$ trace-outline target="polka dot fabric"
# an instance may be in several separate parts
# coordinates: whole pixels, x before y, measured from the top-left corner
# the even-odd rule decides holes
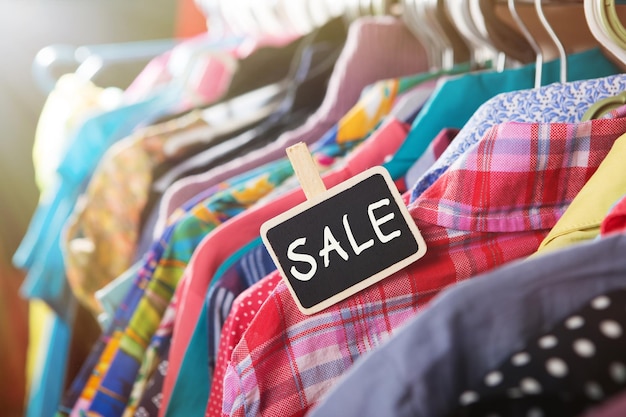
[[[540,336],[522,350],[513,354],[499,368],[487,373],[479,384],[461,394],[459,398],[459,408],[454,417],[520,417],[577,416],[588,408],[596,405],[626,388],[626,290],[619,290],[593,299],[587,306],[568,317],[551,331]]]
[[[246,290],[235,299],[232,309],[224,324],[221,335],[216,366],[211,386],[211,391],[205,414],[205,417],[222,417],[223,381],[228,362],[235,347],[241,339],[248,326],[255,316],[259,308],[268,297],[275,287],[280,281],[279,275],[273,274],[258,282]]]

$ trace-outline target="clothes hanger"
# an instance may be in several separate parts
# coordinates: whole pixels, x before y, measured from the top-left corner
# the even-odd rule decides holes
[[[536,56],[535,82],[534,83],[535,88],[540,88],[542,81],[543,53],[537,42],[521,18],[517,10],[516,4],[516,0],[507,0],[509,10],[514,21],[523,35],[531,46]]]
[[[476,63],[480,62],[495,61],[493,62],[502,61],[502,71],[503,69],[504,60],[497,57],[500,55],[504,58],[504,54],[496,50],[487,37],[483,36],[477,27],[472,16],[470,8],[470,3],[466,0],[446,0],[446,9],[453,23],[470,48],[470,61],[474,68]]]
[[[613,38],[609,36],[608,29],[604,27],[604,23],[601,18],[599,9],[601,6],[602,0],[584,0],[584,7],[585,17],[589,28],[592,34],[601,45],[624,64],[626,65],[626,51],[617,44]]]
[[[414,0],[414,3],[419,16],[423,23],[430,27],[432,31],[442,44],[442,60],[444,69],[449,69],[454,65],[455,59],[455,49],[453,44],[438,18],[433,5],[429,0]]]
[[[626,30],[621,23],[616,11],[615,0],[606,0],[597,4],[602,22],[602,24],[606,32],[622,49],[626,49]]]
[[[595,19],[605,34],[608,35],[620,50],[626,50],[626,30],[617,15],[616,6],[616,0],[603,0],[605,1],[595,3],[596,17]],[[619,4],[626,4],[624,1],[620,1]]]
[[[291,28],[281,22],[275,12],[275,5],[270,3],[266,0],[260,1],[251,2],[246,6],[250,8],[252,17],[256,21],[259,28],[262,33],[271,36],[280,36],[286,33],[291,33]]]
[[[453,51],[453,60],[455,63],[468,62],[470,59],[470,53],[468,44],[466,43],[452,23],[446,10],[447,6],[445,0],[429,0],[427,10],[432,17],[433,21],[437,22],[438,26],[442,29]]]
[[[564,47],[558,36],[550,24],[546,17],[543,9],[542,0],[536,0],[534,1],[536,11],[542,25],[549,35],[552,41],[556,47],[559,55],[560,63],[560,82],[563,83],[567,82],[567,55]]]
[[[418,27],[422,27],[431,39],[431,42],[435,42],[438,48],[437,49],[441,56],[441,64],[440,68],[447,69],[451,69],[454,64],[454,50],[444,31],[440,28],[436,19],[429,15],[426,2],[422,0],[412,0],[410,2],[412,10],[415,12],[415,17],[414,24]]]
[[[600,11],[604,4],[603,0],[584,0],[584,12],[587,23],[592,34],[600,44],[624,65],[626,65],[626,49],[622,47],[614,38],[607,33],[611,30],[606,27]],[[598,118],[612,110],[626,104],[626,92],[601,100],[591,106],[583,116],[582,120],[586,121]]]
[[[413,7],[412,0],[402,0],[402,11],[401,15],[404,22],[407,27],[422,43],[426,50],[429,63],[431,68],[442,68],[443,66],[441,51],[443,47],[440,40],[436,38],[426,25],[422,24],[415,8]]]
[[[497,0],[470,0],[472,13],[475,20],[479,23],[478,27],[485,30],[485,32],[495,47],[500,51],[504,52],[506,56],[518,62],[526,64],[534,61],[536,57],[531,46],[526,39],[501,19],[496,12],[496,6]]]
[[[328,8],[328,3],[324,1],[321,2],[313,0],[306,0],[305,5],[307,11],[316,28],[322,25],[332,17],[330,10]]]

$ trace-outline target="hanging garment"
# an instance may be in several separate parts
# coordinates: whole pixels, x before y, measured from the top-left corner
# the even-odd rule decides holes
[[[287,164],[282,163],[279,167],[264,170],[258,178],[254,178],[241,189],[233,190],[230,199],[221,193],[219,203],[212,203],[214,209],[206,214],[204,205],[190,217],[181,221],[176,227],[173,238],[164,257],[160,262],[161,268],[157,268],[147,289],[167,287],[166,291],[161,291],[163,305],[150,307],[150,316],[158,320],[154,323],[145,323],[145,318],[141,319],[142,315],[147,314],[147,298],[142,299],[121,341],[120,349],[103,379],[90,407],[91,410],[112,415],[121,415],[128,402],[132,414],[140,395],[131,396],[133,383],[141,369],[138,365],[143,362],[143,371],[139,373],[136,392],[142,393],[146,382],[146,375],[159,364],[154,352],[158,348],[150,345],[145,356],[146,346],[157,329],[159,318],[163,316],[165,307],[170,301],[173,290],[196,246],[216,225],[241,212],[293,174],[292,168]],[[288,89],[290,93],[285,102],[285,111],[278,111],[254,129],[252,135],[267,135],[274,137],[279,134],[278,130],[292,128],[294,123],[300,123],[305,120],[297,114],[307,105],[311,111],[318,106],[324,92],[323,88],[332,70],[332,65],[326,67],[324,71],[311,67],[316,58],[303,53],[302,63],[298,64],[297,75]],[[332,57],[335,50],[341,50],[341,44],[330,50],[324,49],[323,58]],[[312,49],[317,54],[318,36],[311,36],[311,45],[306,49]],[[110,392],[115,392],[115,402],[112,402]],[[167,326],[170,315],[166,314],[165,326]],[[327,40],[323,40],[320,46],[327,46]],[[132,368],[128,363],[129,359],[134,362]],[[250,134],[243,139],[251,140]],[[137,343],[138,336],[143,339]],[[164,335],[159,331],[159,338]],[[307,78],[312,71],[311,79]],[[231,140],[237,141],[240,136]]]
[[[222,416],[223,392],[223,383],[227,368],[228,363],[235,347],[242,338],[246,330],[252,321],[260,307],[266,299],[270,297],[271,293],[280,282],[280,278],[277,274],[272,274],[265,279],[258,281],[258,285],[251,286],[240,294],[233,302],[232,308],[225,323],[219,339],[220,344],[211,386],[210,396],[206,405],[205,416],[209,417],[218,416]]]
[[[207,123],[196,112],[187,116],[143,129],[111,146],[101,160],[84,194],[80,197],[66,226],[63,241],[67,279],[76,298],[96,315],[102,311],[95,299],[94,294],[131,266],[138,238],[140,218],[148,199],[148,194],[156,166],[167,159],[183,159],[186,153],[182,150],[177,156],[166,153],[167,144],[181,135],[205,128]]]
[[[273,261],[263,246],[254,241],[251,245],[247,245],[227,260],[215,274],[214,279],[219,279],[224,282],[222,289],[211,293],[212,299],[222,307],[217,316],[209,317],[201,316],[197,324],[196,329],[209,323],[220,322],[223,316],[227,314],[233,302],[232,295],[239,293],[243,290],[241,286],[243,281],[244,288],[253,284],[275,269]],[[164,343],[160,347],[158,354],[163,359],[152,376],[140,401],[135,415],[154,416],[158,415],[163,383],[168,366],[169,344]],[[192,395],[185,395],[185,399],[179,400],[194,402],[197,398],[201,403],[203,385],[206,385],[206,370],[196,364],[195,368],[202,378],[196,378],[199,390],[194,390]],[[195,332],[189,345],[195,347],[198,342],[198,350],[202,351],[204,345]],[[216,352],[217,348],[208,343],[209,359],[212,352]],[[173,410],[177,408],[173,403],[179,401],[175,392],[171,401]],[[179,375],[186,375],[186,378],[194,378],[182,368]],[[209,360],[209,375],[213,373],[214,363]],[[220,337],[219,332],[216,337],[212,339],[212,343],[219,343]],[[185,363],[189,358],[189,349],[184,359]],[[200,363],[204,362],[202,355]]]
[[[569,120],[580,121],[584,113],[590,106],[603,98],[616,95],[620,92],[626,91],[626,77],[622,74],[608,77],[590,80],[577,81],[564,84],[554,84],[538,89],[517,91],[496,96],[482,105],[463,128],[452,145],[446,151],[433,167],[424,175],[418,181],[413,187],[411,196],[412,202],[426,189],[466,150],[481,139],[481,137],[490,127],[499,123],[511,121],[518,122],[547,122],[559,120]],[[573,119],[567,119],[574,114],[578,115]],[[581,94],[586,97],[581,100]],[[557,104],[553,101],[561,101]]]
[[[590,410],[579,416],[580,417],[619,417],[623,416],[624,411],[626,408],[626,395],[624,392],[613,397],[594,409]]]
[[[456,409],[459,398],[466,389],[504,361],[512,352],[518,352],[542,331],[555,326],[595,297],[623,287],[626,282],[626,267],[620,254],[626,247],[626,235],[615,235],[508,265],[445,290],[429,307],[412,320],[383,346],[359,360],[348,374],[339,382],[310,414],[311,417],[326,416],[364,417],[373,416],[447,416]]]
[[[43,215],[44,208],[55,198],[54,191],[58,185],[59,179],[56,170],[72,140],[72,136],[86,118],[117,107],[120,103],[121,91],[115,88],[103,89],[72,74],[66,74],[58,80],[53,91],[49,94],[38,122],[33,149],[33,160],[37,185],[40,191],[40,204],[37,215],[32,218],[29,227],[31,238],[53,221],[53,217]],[[68,351],[74,352],[74,360],[81,361],[83,357],[83,350],[91,342],[89,317],[75,324],[84,326],[83,337],[70,337],[68,333],[69,327],[45,301],[31,298],[29,310],[29,322],[30,334],[27,369],[29,382],[26,416],[50,415],[54,408],[53,403],[59,399],[63,388],[64,375],[68,370],[73,373],[75,363],[68,364]],[[18,251],[36,247],[36,243],[23,241]],[[39,265],[29,275],[32,281],[43,266]],[[37,258],[33,252],[27,260],[33,264]],[[68,311],[65,319],[71,318],[73,311]],[[53,343],[59,343],[54,349],[47,349]],[[16,264],[25,268],[26,264]],[[22,253],[24,259],[28,254]],[[11,204],[12,199],[5,204]]]
[[[97,318],[101,328],[105,331],[113,325],[113,319],[115,313],[122,303],[126,294],[130,291],[134,278],[139,272],[141,265],[138,261],[130,267],[122,274],[109,284],[95,293],[95,297],[98,304],[102,309],[102,313],[99,314]]]
[[[174,288],[178,277],[192,253],[193,246],[188,238],[198,239],[211,228],[239,212],[255,201],[253,196],[263,195],[293,172],[280,165],[272,171],[266,171],[248,176],[237,179],[239,188],[230,190],[222,189],[216,198],[207,203],[216,215],[207,217],[204,213],[207,207],[199,207],[192,217],[203,223],[202,227],[194,230],[193,219],[178,228],[178,235],[165,233],[162,238],[165,244],[171,240],[179,244],[168,246],[165,253],[161,244],[157,244],[153,252],[148,254],[136,283],[151,278],[153,272],[158,277],[148,288],[147,294],[151,294],[152,288],[157,287],[159,296],[163,297],[166,306],[170,296],[167,289]],[[85,367],[93,369],[109,337],[130,323],[129,332],[124,338],[126,342],[119,346],[126,351],[117,359],[124,365],[116,365],[119,375],[114,372],[108,373],[109,364],[100,364],[98,373],[90,376],[88,381],[83,380],[75,384],[71,395],[65,396],[68,401],[73,399],[80,386],[99,387],[98,381],[106,374],[106,383],[115,384],[116,378],[134,378],[145,349],[160,319],[160,306],[152,306],[148,299],[142,296],[146,284],[135,291],[127,298],[130,309],[124,312],[123,319],[115,322],[115,327],[104,335],[103,342],[94,347],[94,351]],[[309,95],[310,89],[316,85],[324,85],[330,73],[330,69],[317,74],[311,79],[303,78],[289,87],[289,94],[298,97],[302,94]],[[80,400],[69,403],[64,401],[64,409],[73,407],[76,414],[81,409],[85,409],[98,394],[90,388],[85,391]],[[314,49],[321,30],[309,35],[301,53],[307,56],[307,45]],[[304,59],[299,67],[300,75],[306,77],[313,61]],[[135,310],[135,305],[144,305],[139,310],[150,316],[151,320],[136,314],[131,317]],[[144,338],[145,347],[135,343],[140,337]],[[342,22],[335,22],[324,27],[337,27]],[[131,361],[136,367],[127,365],[124,361]],[[300,62],[300,55],[296,55],[293,60]],[[100,392],[104,402],[108,395]],[[131,390],[132,382],[123,389]],[[88,373],[82,372],[81,379]],[[121,333],[117,333],[117,338],[122,337]],[[251,190],[248,196],[245,190]],[[338,50],[342,45],[336,45]],[[166,283],[165,287],[159,286]]]
[[[246,102],[261,109],[239,109],[240,114],[231,116],[226,129],[219,126],[207,126],[210,111],[215,110],[222,120],[228,115],[223,115],[219,106],[170,121],[144,130],[114,145],[104,157],[89,186],[86,194],[70,220],[66,236],[66,268],[69,281],[76,296],[96,313],[100,311],[93,294],[130,266],[136,249],[141,215],[149,203],[150,185],[160,166],[169,162],[188,161],[209,152],[210,159],[204,161],[205,166],[214,166],[230,156],[259,142],[270,140],[287,128],[303,119],[310,109],[317,107],[322,97],[319,86],[325,82],[333,64],[333,48],[315,49],[304,41],[302,56],[298,52],[295,59],[315,63],[320,61],[323,53],[325,64],[312,68],[292,68],[292,72],[302,75],[290,74],[287,91],[283,95],[267,104],[265,94],[274,95],[271,90]],[[169,146],[181,142],[174,151],[168,151]],[[209,148],[200,154],[198,148]]]
[[[350,117],[345,116],[345,125],[351,129],[351,135],[338,136],[334,134],[322,139],[325,144],[322,152],[317,152],[334,158],[338,153],[345,154],[355,143],[359,143],[380,121],[387,112],[378,110],[382,108],[391,109],[398,90],[399,80],[388,80],[376,84],[370,89],[349,113]],[[206,278],[201,278],[198,297],[190,300],[188,295],[184,294],[185,303],[180,306],[180,311],[176,315],[176,336],[172,349],[174,359],[170,361],[168,370],[173,375],[177,375],[179,366],[179,358],[183,358],[184,352],[180,349],[186,349],[203,302],[208,285],[202,284]],[[165,385],[164,390],[165,404],[169,396],[170,386]],[[185,294],[185,281],[184,279],[180,291]],[[317,144],[311,147],[313,152],[322,146]],[[287,159],[283,159],[281,163],[291,166]],[[338,137],[342,137],[342,142],[338,142]],[[368,109],[376,109],[376,111],[368,111]],[[366,117],[369,113],[373,117]],[[332,149],[332,153],[325,150]],[[166,378],[166,384],[170,378]]]
[[[311,143],[318,140],[356,104],[363,89],[367,86],[378,81],[394,77],[399,77],[426,71],[428,66],[426,54],[422,46],[401,21],[388,17],[369,17],[359,19],[350,25],[345,46],[338,60],[328,85],[324,101],[317,112],[301,127],[279,137],[274,143],[211,171],[178,181],[165,193],[156,229],[157,233],[164,228],[167,219],[176,209],[195,195],[217,183],[270,162],[284,157],[284,149],[300,141]],[[157,185],[159,191],[164,193],[165,189]],[[383,61],[385,65],[374,65]],[[394,49],[387,46],[394,45]]]
[[[422,154],[432,139],[444,128],[463,128],[483,104],[499,94],[533,87],[535,64],[524,67],[497,72],[483,72],[467,74],[447,81],[436,91],[415,120],[408,138],[404,145],[394,157],[384,165],[394,179],[404,176],[417,157]],[[574,81],[607,76],[622,72],[597,49],[568,56],[568,81]],[[546,63],[542,70],[544,84],[558,81],[559,60]],[[517,101],[519,109],[507,107],[511,116],[519,110],[524,114],[528,112],[528,104],[537,107],[537,101]],[[541,121],[532,119],[512,119],[499,119],[496,123],[507,121]],[[478,139],[487,129],[476,133]],[[553,117],[542,121],[552,121]],[[500,109],[496,114],[502,114]]]
[[[424,152],[410,168],[404,178],[404,184],[413,184],[424,174],[430,169],[443,153],[458,134],[460,129],[448,128],[442,130],[435,138]]]
[[[600,228],[606,215],[617,200],[626,193],[626,179],[623,174],[623,160],[626,155],[626,136],[622,136],[615,143],[613,147],[596,172],[574,199],[563,215],[541,244],[538,251],[539,255],[544,252],[562,248],[584,241],[594,239],[600,232]]]
[[[225,279],[217,280],[215,275],[203,300],[207,300],[203,305],[200,317],[192,327],[193,333],[188,344],[182,352],[181,365],[178,375],[172,374],[167,378],[176,377],[176,383],[168,410],[168,415],[195,414],[202,413],[206,407],[209,392],[221,388],[210,385],[212,377],[211,363],[215,361],[216,352],[211,347],[218,343],[225,314],[229,311],[233,299],[247,286],[245,282],[233,282]],[[388,122],[375,132],[348,157],[348,166],[354,168],[377,165],[383,161],[385,156],[393,153],[400,146],[408,131],[408,126],[396,120]],[[170,364],[176,356],[172,350],[170,357]],[[194,395],[189,395],[190,387],[193,387]],[[352,170],[353,175],[362,171]],[[213,355],[207,354],[207,350],[213,351]],[[168,375],[172,369],[168,364]],[[204,365],[198,367],[199,362]],[[179,335],[175,332],[175,338]]]
[[[619,289],[596,297],[581,309],[573,312],[557,325],[533,339],[525,346],[483,376],[480,382],[472,384],[459,397],[459,409],[450,416],[487,416],[495,414],[502,416],[559,415],[575,416],[626,388],[626,365],[623,359],[623,354],[626,344],[624,329],[626,325],[626,289]]]
[[[626,120],[620,118],[612,120],[594,120],[595,125],[573,124],[529,124],[511,123],[500,125],[489,131],[478,145],[469,149],[433,186],[408,208],[428,247],[426,255],[417,262],[353,296],[313,316],[304,316],[298,309],[286,285],[282,282],[263,305],[233,353],[224,381],[224,413],[230,415],[277,413],[286,416],[303,415],[361,355],[377,347],[445,287],[534,252],[570,202],[595,170],[623,129]],[[510,189],[527,190],[523,193],[511,193]],[[306,374],[306,384],[298,384]]]

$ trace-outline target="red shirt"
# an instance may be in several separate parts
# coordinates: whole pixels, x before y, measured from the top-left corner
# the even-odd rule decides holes
[[[177,298],[184,301],[179,307],[176,318],[169,359],[168,372],[164,381],[163,394],[164,402],[169,399],[181,365],[183,357],[190,340],[203,305],[211,278],[224,260],[242,246],[258,236],[261,224],[306,200],[301,190],[296,190],[268,204],[260,206],[232,219],[215,230],[206,238],[196,250],[177,289]],[[343,167],[323,177],[325,185],[330,188],[373,166],[381,165],[386,157],[394,153],[399,147],[408,133],[409,126],[395,119],[390,119],[347,158]]]
[[[415,263],[361,292],[315,315],[307,316],[300,313],[285,284],[281,282],[261,308],[233,352],[224,380],[223,414],[234,416],[301,416],[322,397],[337,380],[360,357],[383,343],[445,287],[503,264],[532,254],[612,147],[613,143],[626,129],[626,118],[598,120],[577,124],[544,124],[507,123],[492,128],[481,141],[470,148],[437,181],[408,207],[427,244],[427,254]]]

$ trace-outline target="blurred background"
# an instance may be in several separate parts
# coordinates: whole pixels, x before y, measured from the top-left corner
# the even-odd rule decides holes
[[[45,83],[37,82],[32,68],[37,52],[50,45],[64,45],[58,50],[66,50],[83,45],[91,45],[152,40],[167,40],[185,38],[206,30],[205,20],[191,1],[163,0],[118,0],[96,1],[64,0],[0,0],[0,93],[0,305],[2,312],[0,318],[0,416],[22,416],[25,385],[25,364],[28,341],[27,304],[17,293],[24,274],[11,266],[11,259],[24,234],[36,206],[39,195],[34,176],[32,151],[37,123],[48,93]],[[105,68],[93,79],[96,85],[126,87],[146,64],[147,59],[138,59]],[[56,78],[64,71],[72,71],[77,68],[69,63],[66,68],[59,64],[51,73]]]

